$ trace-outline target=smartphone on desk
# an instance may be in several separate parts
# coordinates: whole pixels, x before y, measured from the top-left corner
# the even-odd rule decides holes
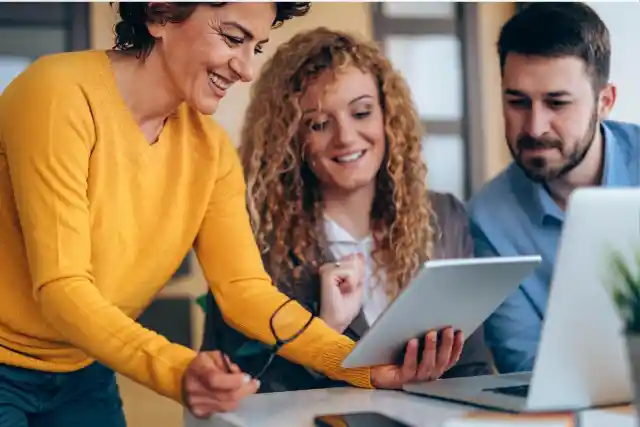
[[[353,413],[319,415],[314,418],[315,427],[413,427],[413,426],[392,418],[380,413],[370,412],[357,412]]]

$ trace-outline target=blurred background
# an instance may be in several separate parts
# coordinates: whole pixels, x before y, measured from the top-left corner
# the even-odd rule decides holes
[[[495,47],[500,27],[524,3],[394,2],[375,3],[361,2],[315,2],[307,16],[293,20],[273,32],[270,43],[258,60],[260,66],[278,46],[299,31],[321,26],[350,31],[379,42],[386,54],[407,80],[426,130],[422,151],[429,167],[429,186],[435,190],[451,192],[464,201],[511,160],[504,141],[501,102],[499,65]],[[62,51],[90,49],[110,49],[113,45],[113,27],[117,20],[115,8],[106,3],[68,2],[22,3],[0,3],[0,92],[22,69],[39,56]],[[635,104],[640,93],[638,49],[640,37],[635,18],[640,18],[640,3],[588,3],[600,14],[611,32],[613,54],[611,80],[618,86],[618,100],[611,118],[639,122],[640,111]],[[203,317],[194,300],[207,289],[197,264],[190,257],[140,320],[144,325],[165,335],[171,340],[196,348],[200,345]],[[160,427],[182,426],[182,412],[179,406],[122,378],[120,382],[130,427],[153,425]],[[237,142],[249,96],[250,84],[233,86],[215,117]]]

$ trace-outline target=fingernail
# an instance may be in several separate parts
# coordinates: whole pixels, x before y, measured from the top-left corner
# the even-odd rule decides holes
[[[248,384],[251,380],[251,376],[247,374],[244,374],[243,379],[243,384]]]
[[[256,382],[256,388],[257,388],[259,389],[261,385],[261,384],[260,380],[255,380]]]
[[[435,341],[437,340],[437,332],[433,331],[432,331],[428,333],[428,336],[430,340]]]

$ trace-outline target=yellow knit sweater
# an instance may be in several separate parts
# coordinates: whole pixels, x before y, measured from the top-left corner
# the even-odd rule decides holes
[[[227,322],[248,336],[272,344],[269,316],[286,298],[271,283],[265,272],[251,230],[245,205],[245,186],[237,153],[222,128],[183,104],[168,121],[155,145],[148,143],[119,95],[108,57],[102,50],[51,55],[37,60],[0,95],[0,363],[58,373],[77,370],[96,360],[164,395],[180,401],[182,373],[195,355],[193,350],[172,343],[134,321],[168,280],[192,246]],[[343,370],[339,365],[354,343],[316,319],[306,333],[282,350],[283,357],[359,386],[370,387],[369,369]],[[309,314],[297,304],[289,304],[282,333],[303,325]]]

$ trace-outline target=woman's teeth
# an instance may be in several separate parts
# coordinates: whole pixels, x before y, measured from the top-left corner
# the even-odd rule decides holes
[[[362,151],[351,154],[343,156],[337,157],[334,159],[339,163],[346,163],[355,161],[362,157],[365,152],[364,150]]]
[[[214,85],[222,90],[227,90],[230,86],[230,84],[223,79],[217,75],[213,73],[209,73],[209,78],[212,83]]]

